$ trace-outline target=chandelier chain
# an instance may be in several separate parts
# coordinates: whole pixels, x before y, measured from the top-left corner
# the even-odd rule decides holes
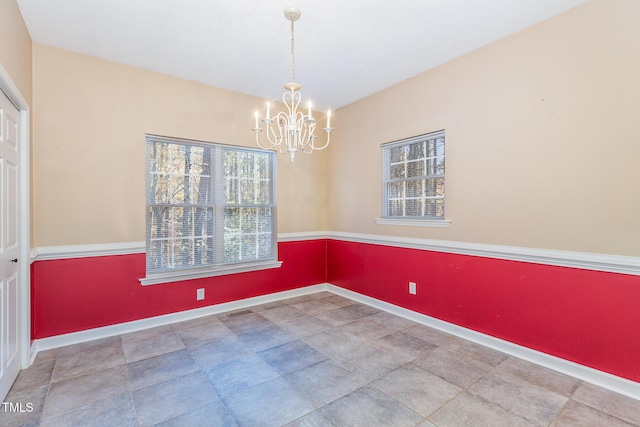
[[[295,64],[294,35],[294,20],[291,20],[291,73],[291,82],[295,82]]]

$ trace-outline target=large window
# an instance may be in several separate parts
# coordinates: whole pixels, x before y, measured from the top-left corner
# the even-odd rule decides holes
[[[378,224],[395,224],[447,226],[449,222],[445,220],[445,135],[443,130],[382,145],[383,167],[383,210],[382,218],[377,219]]]
[[[274,152],[202,142],[146,135],[147,166],[146,241],[147,274],[141,283],[149,284],[266,268],[277,267],[275,220],[275,159]]]

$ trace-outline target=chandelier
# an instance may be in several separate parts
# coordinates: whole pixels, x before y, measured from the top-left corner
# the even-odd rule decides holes
[[[301,101],[300,84],[295,82],[294,22],[300,18],[301,12],[297,7],[284,9],[284,15],[291,23],[291,80],[283,86],[286,90],[282,97],[286,110],[271,116],[271,100],[267,101],[266,114],[261,120],[258,111],[255,112],[255,126],[252,130],[256,133],[256,144],[261,148],[278,150],[282,153],[288,152],[293,162],[296,153],[300,150],[306,154],[310,154],[316,150],[322,150],[328,146],[330,138],[330,133],[333,129],[330,125],[331,111],[327,110],[326,126],[323,130],[327,133],[327,139],[325,144],[321,146],[315,146],[317,138],[315,134],[316,122],[312,115],[312,103],[308,101],[306,114],[299,108]],[[260,133],[264,131],[260,127],[260,121],[265,124],[266,146],[261,143]]]

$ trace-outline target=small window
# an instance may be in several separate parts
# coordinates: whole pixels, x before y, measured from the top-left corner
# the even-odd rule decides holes
[[[382,145],[383,163],[383,218],[379,219],[378,223],[388,224],[400,219],[409,220],[445,222],[445,135],[443,130]]]
[[[218,144],[146,135],[147,166],[146,239],[146,278],[140,280],[145,284],[159,283],[278,266],[275,226],[275,157],[272,151],[250,149]]]

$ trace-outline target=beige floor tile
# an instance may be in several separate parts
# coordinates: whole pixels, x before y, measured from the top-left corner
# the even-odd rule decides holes
[[[404,329],[403,332],[409,335],[411,335],[422,340],[438,346],[442,345],[443,343],[451,337],[451,335],[433,328],[419,324],[415,324]]]
[[[360,303],[356,303],[344,307],[344,309],[353,313],[361,317],[365,317],[372,316],[377,314],[382,313],[382,310]]]
[[[443,341],[440,345],[448,350],[470,357],[491,366],[496,367],[509,357],[505,354],[458,337],[451,336]]]
[[[237,427],[237,425],[225,407],[221,402],[216,402],[197,409],[196,410],[176,417],[157,424],[153,427],[207,427],[211,426],[220,427]]]
[[[304,295],[287,299],[283,301],[289,305],[293,305],[302,302],[304,302],[313,300],[317,299],[312,295],[314,294],[307,294],[309,295]]]
[[[129,380],[126,366],[122,365],[87,375],[60,380],[51,384],[45,403],[42,414],[43,417],[61,414],[90,404],[105,399],[129,392]]]
[[[56,360],[54,359],[45,359],[33,364],[29,369],[21,371],[18,376],[11,389],[12,391],[16,391],[26,389],[37,386],[48,385],[51,380]]]
[[[640,425],[640,401],[632,399],[617,393],[583,382],[580,385],[573,394],[572,399],[618,418],[636,425]]]
[[[220,402],[207,378],[202,372],[195,372],[190,374],[159,383],[137,390],[132,393],[140,427],[150,426],[191,412],[210,404]]]
[[[463,389],[445,381],[438,377],[421,369],[414,364],[410,363],[392,371],[370,384],[394,398],[406,406],[424,417],[427,417],[461,392]]]
[[[174,331],[172,325],[165,325],[141,330],[121,335],[122,343],[129,343],[141,340],[149,340],[155,337],[163,336],[170,333]]]
[[[319,300],[331,297],[336,295],[331,292],[327,291],[319,291],[321,292],[317,292],[310,294],[314,299]]]
[[[205,316],[187,320],[171,324],[172,329],[177,332],[183,329],[193,328],[194,327],[208,325],[221,324],[221,322],[217,319],[217,315],[208,315],[210,316]]]
[[[315,314],[314,316],[333,327],[340,326],[352,322],[361,318],[361,317],[357,315],[345,310],[341,308],[335,309]]]
[[[328,427],[333,425],[318,409],[286,425],[286,427]]]
[[[136,413],[130,392],[125,393],[111,398],[105,399],[83,407],[61,414],[50,417],[44,417],[40,423],[40,427],[61,427],[72,426],[95,427],[101,427],[108,423],[109,427],[128,427],[137,425]]]
[[[349,305],[355,304],[356,303],[352,300],[338,295],[332,294],[331,296],[323,298],[323,300],[339,307],[343,307]]]
[[[369,341],[378,339],[395,331],[393,328],[387,327],[374,320],[372,317],[368,317],[357,320],[339,327],[339,329],[365,340]]]
[[[493,370],[493,368],[486,364],[471,358],[439,347],[431,351],[418,356],[414,361],[416,365],[460,387],[464,388],[468,387]]]
[[[331,329],[331,326],[316,317],[304,313],[303,315],[295,318],[275,321],[278,325],[294,336],[301,338],[313,335]]]
[[[308,314],[315,314],[336,309],[338,307],[328,302],[321,300],[314,299],[314,300],[305,301],[290,305],[293,307]]]
[[[186,349],[176,351],[134,362],[127,365],[129,376],[131,389],[135,390],[155,384],[177,377],[198,371],[199,368],[189,353]]]
[[[11,389],[3,401],[4,405],[0,408],[0,426],[7,427],[17,427],[33,422],[37,423],[42,413],[49,388],[49,384],[45,384],[17,390]],[[11,404],[14,404],[14,411],[7,407]],[[28,403],[33,410],[29,410]]]
[[[374,351],[369,342],[338,329],[334,328],[302,339],[317,350],[326,355],[339,365],[351,371],[354,367],[359,359],[363,358]]]
[[[413,358],[415,358],[430,352],[437,348],[436,346],[400,331],[396,331],[396,332],[382,337],[376,340],[375,342],[391,349],[404,352]]]
[[[393,349],[374,343],[368,343],[363,349],[364,354],[351,361],[351,363],[343,365],[360,378],[366,381],[372,381],[401,366],[411,361],[413,357],[404,352]]]
[[[232,359],[218,365],[207,372],[207,375],[215,391],[220,397],[224,397],[264,382],[279,377],[279,373],[257,355],[252,353],[243,353]]]
[[[541,386],[564,396],[570,397],[579,385],[581,381],[577,379],[541,366],[511,356],[497,367],[497,371],[504,371],[520,377],[535,385]]]
[[[288,305],[270,309],[260,312],[261,315],[275,323],[282,321],[299,317],[305,315],[305,313],[295,308]]]
[[[303,341],[297,340],[257,353],[257,355],[281,375],[285,375],[319,362],[326,359],[326,355],[318,351]]]
[[[258,313],[275,308],[276,308],[288,305],[283,301],[275,301],[271,302],[254,306],[251,307],[251,310]]]
[[[123,342],[123,347],[124,353],[127,363],[130,363],[156,356],[184,349],[185,345],[178,335],[170,327],[167,332],[162,334],[155,334],[135,340]]]
[[[504,409],[496,404],[487,401],[479,397],[463,392],[428,418],[428,420],[439,427],[534,427],[536,425],[517,415]]]
[[[299,393],[319,408],[351,392],[364,385],[365,382],[352,373],[348,371],[331,360],[325,360],[294,372],[284,377],[287,382]]]
[[[244,354],[256,354],[250,349],[238,337],[234,336],[226,337],[215,340],[194,349],[190,349],[190,354],[202,370],[208,371],[223,363],[227,362]]]
[[[370,318],[387,327],[396,330],[402,330],[416,325],[416,323],[412,321],[396,315],[390,313],[384,312],[371,316]]]
[[[393,426],[397,427],[414,426],[423,420],[421,416],[378,389],[371,387],[363,387],[347,395],[326,405],[320,409],[321,413],[336,426]]]
[[[585,427],[632,427],[634,425],[592,408],[589,406],[570,400],[559,414],[550,425],[550,427],[572,427],[576,426]]]
[[[545,426],[549,424],[567,402],[568,398],[541,387],[529,383],[521,378],[505,372],[493,371],[471,386],[467,392],[478,396],[524,418],[537,425]]]
[[[234,336],[233,332],[220,322],[207,322],[209,323],[194,326],[189,328],[182,328],[177,331],[177,334],[188,349],[196,348],[207,343],[220,338]]]
[[[296,340],[296,337],[277,325],[274,324],[262,329],[250,331],[239,335],[238,336],[245,344],[255,352],[266,350],[292,341]]]
[[[53,382],[89,374],[99,371],[117,366],[124,365],[126,362],[122,341],[119,337],[112,337],[66,347],[62,348],[58,353],[52,376]]]
[[[235,333],[239,334],[253,330],[261,329],[272,324],[272,322],[267,318],[262,315],[266,312],[260,313],[249,312],[249,313],[233,317],[229,317],[228,315],[219,315],[218,318],[225,326]]]
[[[261,426],[265,427],[276,426],[281,426],[293,421],[313,411],[315,407],[298,393],[281,377],[258,385],[223,398],[224,403],[239,426]]]

